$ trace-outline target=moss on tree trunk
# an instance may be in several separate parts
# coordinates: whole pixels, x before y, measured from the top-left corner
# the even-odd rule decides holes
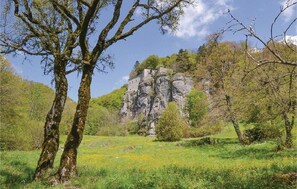
[[[55,96],[51,108],[48,113],[46,117],[46,121],[44,127],[44,139],[42,147],[42,151],[34,174],[33,179],[36,180],[40,178],[44,172],[53,167],[54,162],[59,145],[59,126],[67,97],[68,84],[65,72],[66,62],[55,62],[54,72],[55,76],[55,83],[56,87]]]
[[[69,180],[69,178],[77,174],[77,150],[82,140],[85,123],[90,99],[90,86],[92,78],[93,67],[89,65],[85,65],[83,69],[82,77],[78,94],[78,101],[74,118],[71,130],[69,134],[65,143],[64,150],[63,154],[62,154],[59,168],[54,178],[54,182],[63,182]]]

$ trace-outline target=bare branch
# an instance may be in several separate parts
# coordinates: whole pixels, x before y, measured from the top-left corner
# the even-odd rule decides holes
[[[106,47],[108,47],[114,43],[119,40],[122,40],[131,35],[136,31],[146,24],[153,20],[154,20],[158,19],[162,17],[170,12],[180,4],[181,3],[186,1],[183,0],[179,0],[177,1],[165,10],[162,12],[160,14],[151,16],[145,19],[141,22],[128,30],[127,32],[123,33],[120,35],[115,36],[112,38],[106,41]]]
[[[81,26],[80,21],[79,23],[79,19],[78,21],[77,18],[70,12],[68,8],[61,4],[56,0],[50,0],[53,4],[54,5],[60,8],[60,11],[61,9],[66,16],[67,14],[67,17],[71,19],[77,26],[78,27],[80,28]]]
[[[228,13],[232,19],[242,27],[238,30],[236,31],[240,31],[244,30],[248,32],[249,34],[262,43],[275,58],[279,60],[278,62],[273,62],[276,63],[277,63],[290,66],[297,66],[297,62],[289,62],[284,59],[278,54],[276,50],[274,50],[270,47],[268,43],[266,43],[263,39],[258,36],[252,28],[249,28],[237,19],[231,14],[230,10],[229,9]],[[270,39],[273,40],[273,39],[274,38]]]

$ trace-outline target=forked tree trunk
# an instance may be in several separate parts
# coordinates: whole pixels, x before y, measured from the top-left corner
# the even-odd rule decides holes
[[[293,114],[291,122],[287,113],[283,113],[283,116],[285,124],[285,134],[286,132],[285,146],[288,148],[292,148],[293,146],[292,131],[291,133],[294,124],[294,120],[295,118]]]
[[[34,180],[38,180],[42,175],[45,172],[49,169],[53,167],[54,162],[59,145],[59,126],[67,97],[68,84],[65,72],[66,66],[66,62],[55,62],[54,72],[55,78],[55,89],[56,87],[55,96],[51,108],[46,117],[46,121],[44,127],[44,141],[42,146],[42,150],[33,178]]]
[[[62,154],[59,168],[55,176],[52,184],[59,182],[63,182],[69,180],[73,176],[77,174],[77,151],[83,137],[83,133],[87,114],[90,98],[90,86],[92,78],[93,67],[89,65],[84,65],[80,87],[78,93],[78,101],[71,130],[69,134],[65,143],[63,154]]]
[[[225,95],[225,99],[227,104],[227,109],[232,123],[238,138],[238,139],[240,143],[240,144],[244,144],[243,138],[241,132],[236,118],[234,114],[232,106],[231,97],[229,95]]]

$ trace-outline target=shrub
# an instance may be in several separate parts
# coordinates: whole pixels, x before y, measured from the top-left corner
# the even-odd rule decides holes
[[[177,106],[175,102],[170,102],[158,121],[157,125],[156,126],[156,131],[157,139],[163,141],[177,141],[181,139],[183,135],[184,127],[185,129],[185,124],[181,116]]]
[[[281,138],[282,134],[282,132],[280,128],[279,128],[275,125],[268,122],[261,125],[257,125],[253,128],[245,130],[244,132],[244,136],[248,141],[246,142],[251,143],[255,141],[262,141],[266,139],[274,139]]]
[[[195,140],[191,140],[184,142],[178,145],[180,145],[188,147],[192,147],[206,145],[214,145],[218,143],[218,139],[207,137],[203,138],[202,138]]]
[[[122,121],[122,125],[127,128],[127,132],[129,132],[131,134],[136,134],[141,135],[143,136],[147,134],[147,124],[146,119],[143,113],[137,115],[136,120],[130,120],[129,118]]]
[[[136,134],[137,132],[136,127],[137,129],[137,125],[136,122],[128,118],[123,120],[122,120],[120,124],[125,128],[126,128],[127,132],[130,134]]]
[[[215,124],[210,126],[211,125],[204,125],[201,127],[197,128],[191,127],[187,128],[185,133],[184,134],[184,138],[194,138],[207,136],[219,133],[220,132],[223,130],[223,123],[219,122]]]
[[[128,135],[127,128],[124,126],[120,124],[116,124],[118,125],[107,126],[101,127],[96,134],[96,135],[101,136],[126,136]]]
[[[188,113],[190,122],[193,127],[198,127],[200,124],[202,119],[204,118],[208,111],[207,97],[203,91],[199,91],[195,89],[193,89],[187,96],[187,100],[186,109]]]

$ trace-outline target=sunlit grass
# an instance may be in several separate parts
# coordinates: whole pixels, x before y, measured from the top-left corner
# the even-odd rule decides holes
[[[273,141],[269,141],[261,143],[257,143],[247,146],[242,146],[238,144],[234,132],[231,127],[226,127],[223,132],[212,137],[216,138],[220,141],[214,145],[207,145],[191,147],[187,147],[180,145],[184,141],[176,142],[158,142],[152,137],[131,136],[125,137],[109,137],[85,136],[79,150],[78,161],[79,177],[72,180],[64,186],[58,186],[58,188],[70,187],[85,188],[296,188],[297,184],[295,180],[285,179],[281,175],[297,171],[297,148],[280,151],[276,151],[277,142]],[[39,156],[40,151],[31,151],[27,152],[17,151],[1,152],[1,156],[0,169],[1,173],[0,182],[1,188],[48,188],[46,180],[31,183],[31,179]],[[59,158],[56,159],[55,166],[56,168],[59,162]],[[65,141],[66,136],[62,136],[61,143]],[[62,150],[59,150],[57,157],[61,155]]]

